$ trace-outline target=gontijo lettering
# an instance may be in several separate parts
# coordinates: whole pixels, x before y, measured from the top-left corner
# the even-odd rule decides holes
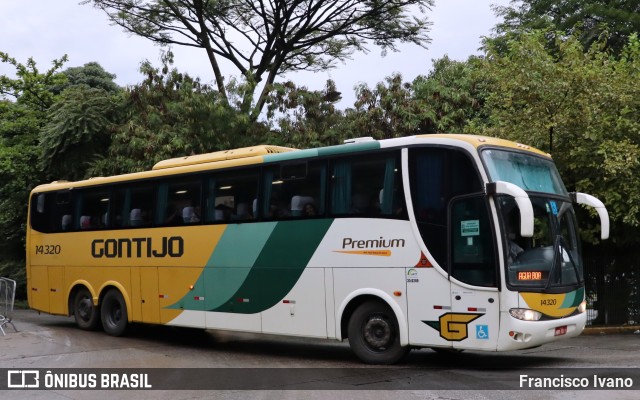
[[[184,241],[182,237],[178,236],[162,237],[160,241],[155,241],[150,237],[107,239],[96,239],[91,242],[91,253],[94,258],[144,258],[181,257],[184,253]]]

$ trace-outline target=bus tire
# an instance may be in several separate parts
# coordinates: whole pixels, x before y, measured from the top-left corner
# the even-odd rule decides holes
[[[349,319],[348,328],[348,338],[350,346],[355,355],[364,362],[370,364],[393,364],[401,360],[410,350],[409,346],[402,347],[400,343],[398,322],[396,316],[388,305],[379,301],[367,301],[357,307]]]
[[[128,317],[126,304],[122,295],[117,289],[110,289],[105,295],[102,300],[101,309],[101,318],[104,331],[111,336],[121,336],[126,330],[128,323]]]
[[[75,294],[73,302],[73,312],[77,326],[81,329],[86,330],[95,330],[98,328],[100,321],[100,309],[94,305],[91,293],[86,287],[81,287]]]

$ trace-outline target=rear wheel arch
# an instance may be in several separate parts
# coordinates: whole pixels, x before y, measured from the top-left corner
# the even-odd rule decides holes
[[[357,308],[362,304],[368,301],[378,301],[383,303],[391,309],[395,315],[398,324],[400,344],[405,347],[409,344],[408,327],[406,316],[401,307],[392,297],[385,292],[377,289],[361,289],[354,292],[343,300],[339,309],[338,315],[337,326],[339,330],[337,333],[337,339],[346,339],[348,336],[348,324],[351,317]]]

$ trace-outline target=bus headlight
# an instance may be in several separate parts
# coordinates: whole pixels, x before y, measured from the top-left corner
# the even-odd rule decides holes
[[[579,313],[583,313],[586,312],[587,307],[587,303],[588,302],[584,301],[583,302],[582,301],[578,307],[578,311]]]
[[[542,315],[540,312],[529,309],[514,308],[509,310],[511,316],[517,319],[528,321],[536,321],[541,319]]]

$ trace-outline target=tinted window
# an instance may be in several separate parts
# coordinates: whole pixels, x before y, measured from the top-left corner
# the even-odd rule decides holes
[[[264,176],[262,214],[265,219],[276,219],[291,218],[314,217],[324,215],[326,171],[326,164],[322,162],[302,162],[269,167],[265,169]]]
[[[336,216],[367,217],[384,216],[402,218],[406,218],[405,202],[402,187],[402,178],[398,153],[384,154],[336,159],[331,162],[331,174],[330,178],[331,192],[331,213]]]
[[[441,267],[447,268],[448,264],[447,248],[448,244],[448,209],[450,201],[456,196],[481,192],[483,187],[476,169],[469,155],[460,150],[436,147],[432,148],[425,147],[410,149],[410,170],[411,192],[415,217],[423,240],[426,246]]]
[[[259,176],[258,170],[253,169],[251,170],[238,170],[225,172],[212,175],[207,177],[205,189],[206,209],[205,222],[211,222],[248,221],[255,218],[258,201],[257,195]]]

